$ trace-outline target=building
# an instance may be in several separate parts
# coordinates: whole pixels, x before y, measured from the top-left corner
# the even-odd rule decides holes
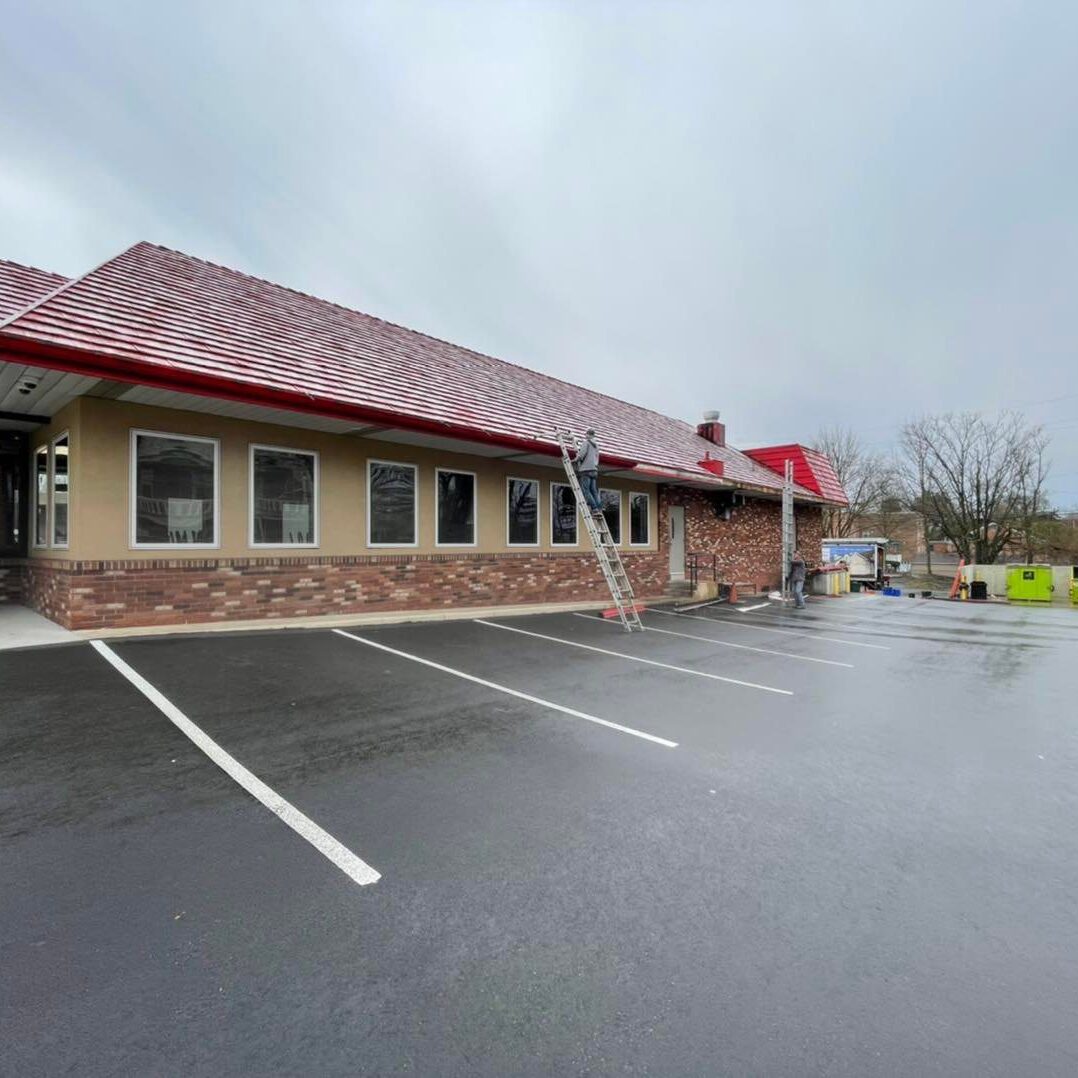
[[[74,629],[506,604],[596,601],[606,596],[604,584],[562,473],[553,428],[596,426],[603,456],[602,497],[638,596],[657,597],[685,575],[688,556],[716,554],[725,579],[769,587],[780,577],[780,474],[726,444],[723,423],[689,424],[174,251],[141,242],[73,281],[10,263],[0,263],[0,593]],[[802,546],[819,547],[821,505],[844,497],[826,460],[817,456],[800,469],[794,496]]]

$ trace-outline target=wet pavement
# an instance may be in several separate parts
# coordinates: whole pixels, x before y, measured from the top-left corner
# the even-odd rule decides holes
[[[689,617],[649,612],[653,632],[627,637],[610,624],[568,613],[500,620],[520,633],[472,622],[355,629],[379,649],[327,630],[112,640],[111,651],[282,799],[382,875],[364,887],[246,791],[86,642],[0,654],[0,1038],[4,1073],[114,1075],[1075,1074],[1078,1060],[1078,746],[1074,702],[1078,614],[1061,611],[855,596],[812,602],[807,610],[706,608]]]

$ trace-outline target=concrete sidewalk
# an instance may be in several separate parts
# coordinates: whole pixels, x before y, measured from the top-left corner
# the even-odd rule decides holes
[[[78,639],[76,635],[27,608],[13,603],[0,604],[0,650],[64,643]]]

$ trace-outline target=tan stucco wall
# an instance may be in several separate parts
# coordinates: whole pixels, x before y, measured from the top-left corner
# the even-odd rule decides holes
[[[71,543],[69,551],[37,550],[34,555],[99,560],[270,556],[433,553],[587,549],[588,539],[580,525],[577,547],[551,546],[549,484],[559,478],[558,470],[379,441],[94,398],[81,398],[35,437],[36,445],[66,428],[72,431],[72,500]],[[220,439],[221,502],[220,547],[213,549],[132,549],[129,540],[129,447],[132,428],[212,437]],[[319,452],[319,548],[262,548],[248,546],[248,492],[249,446],[251,442]],[[419,492],[419,545],[414,548],[383,548],[366,546],[366,460],[373,458],[418,465]],[[476,547],[435,546],[435,467],[455,467],[477,473],[477,543]],[[508,547],[506,543],[506,477],[537,478],[540,482],[540,546]],[[632,549],[658,549],[657,488],[649,484],[603,479],[601,487],[622,490],[622,545],[628,549],[629,521],[628,491],[650,494],[650,546]]]

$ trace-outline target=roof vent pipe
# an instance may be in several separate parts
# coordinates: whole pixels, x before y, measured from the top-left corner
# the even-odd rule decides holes
[[[716,411],[709,411],[704,413],[703,422],[696,427],[698,435],[718,446],[725,446],[725,425],[719,421],[720,412]]]

